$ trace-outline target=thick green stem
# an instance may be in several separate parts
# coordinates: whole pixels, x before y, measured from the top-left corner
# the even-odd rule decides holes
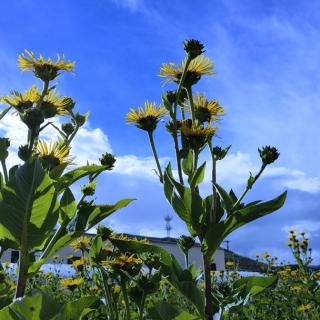
[[[216,165],[217,161],[212,149],[212,143],[211,141],[208,143],[211,155],[212,163],[212,208],[210,218],[209,216],[210,225],[212,225],[212,223],[216,223],[217,207],[217,192],[215,187],[217,178],[216,171]]]
[[[205,254],[203,256],[204,273],[205,289],[205,302],[206,302],[205,306],[205,310],[206,320],[212,320],[213,316],[213,306],[212,291],[211,276],[210,271],[211,273],[211,261],[210,257]]]
[[[144,290],[142,295],[141,302],[141,303],[139,307],[139,320],[143,320],[144,307],[146,296],[145,292]]]
[[[189,255],[187,251],[184,255],[185,257],[185,267],[188,268],[189,264]]]
[[[150,143],[154,158],[155,158],[156,163],[158,170],[159,177],[161,182],[163,181],[163,176],[159,160],[155,146],[153,137],[153,133],[152,132],[148,132],[148,135]]]
[[[190,106],[191,111],[192,123],[193,126],[196,125],[195,110],[194,102],[193,99],[192,90],[190,86],[189,86],[187,87],[186,88],[187,92]]]
[[[263,164],[260,169],[258,173],[254,178],[251,184],[247,184],[246,188],[240,197],[233,206],[232,210],[233,209],[236,208],[238,204],[240,204],[243,199],[247,193],[252,187],[254,184],[259,178],[266,167],[266,166],[267,165]]]
[[[6,164],[5,159],[1,159],[1,163],[3,171],[5,182],[7,184],[9,180],[8,175]]]
[[[24,296],[25,291],[26,287],[28,270],[28,253],[26,249],[22,248],[19,253],[20,253],[19,260],[19,265],[18,278],[15,297],[16,299]]]
[[[102,278],[104,291],[105,293],[106,300],[110,314],[111,320],[115,320],[115,314],[113,308],[111,296],[108,284],[106,279],[105,278],[103,271],[104,273],[104,271],[100,269],[100,273]]]
[[[124,300],[125,304],[126,312],[126,318],[127,320],[131,320],[130,311],[129,301],[127,292],[126,283],[125,281],[121,276],[120,280],[120,284]]]

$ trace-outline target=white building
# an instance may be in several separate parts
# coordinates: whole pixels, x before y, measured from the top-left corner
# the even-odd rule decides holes
[[[185,264],[184,255],[180,249],[177,244],[177,239],[173,238],[141,237],[143,236],[129,235],[127,236],[131,237],[135,237],[139,239],[148,239],[152,245],[155,245],[161,247],[169,252],[174,255],[183,268]],[[203,264],[202,259],[201,249],[199,244],[195,242],[195,245],[190,249],[189,254],[189,263],[202,268]],[[212,270],[225,270],[225,253],[223,248],[219,248],[216,253],[214,257],[212,266]],[[80,252],[74,252],[72,248],[68,245],[60,250],[57,254],[59,257],[59,261],[64,264],[68,264],[72,262],[67,257],[71,255],[75,257],[80,256]],[[10,262],[14,263],[18,261],[19,255],[18,251],[13,250],[9,250],[5,251],[1,259],[1,262]],[[91,237],[96,236],[93,234],[86,234]],[[48,263],[52,263],[52,259],[48,259]]]

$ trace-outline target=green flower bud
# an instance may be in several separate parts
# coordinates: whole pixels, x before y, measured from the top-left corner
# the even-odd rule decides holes
[[[84,194],[82,195],[89,196],[93,196],[95,193],[95,191],[97,183],[95,182],[92,182],[88,183],[88,184],[81,187],[81,192]]]
[[[30,155],[29,146],[27,145],[22,145],[24,146],[20,146],[18,151],[18,155],[21,160],[26,161],[29,159]]]
[[[171,134],[173,134],[174,130],[174,126],[173,121],[169,121],[169,122],[165,124],[166,130]],[[181,127],[181,121],[177,120],[176,125],[177,129],[176,127],[176,130],[179,131]]]
[[[112,229],[103,225],[99,225],[97,228],[97,235],[101,236],[102,240],[104,241],[108,239],[114,232]]]
[[[266,147],[262,147],[262,149],[258,149],[260,156],[264,165],[267,165],[272,163],[278,158],[280,154],[276,148],[274,147],[268,146],[264,146]]]
[[[115,161],[116,163],[116,158],[110,153],[105,152],[107,153],[103,154],[99,160],[102,166],[107,166],[107,169],[105,170],[112,170],[114,166]]]
[[[217,146],[212,148],[212,151],[214,155],[217,160],[221,160],[224,159],[228,152],[231,146],[231,145],[226,148],[222,149],[221,147]]]
[[[74,125],[73,127],[72,123],[64,123],[66,124],[62,124],[61,127],[62,131],[68,136],[72,134],[74,130]]]
[[[10,141],[9,138],[0,138],[0,160],[5,160],[8,156],[8,149],[10,145]]]
[[[86,115],[81,115],[81,114],[77,112],[78,113],[74,114],[74,116],[73,120],[75,123],[76,124],[79,126],[83,126],[85,124],[86,120]]]
[[[191,236],[182,235],[177,241],[177,243],[179,247],[183,252],[185,254],[187,254],[192,247],[194,246],[195,242],[194,238],[190,237]]]
[[[31,108],[26,110],[25,111],[21,116],[22,121],[28,126],[28,128],[32,130],[38,127],[44,122],[44,118],[43,114],[39,109],[35,108]]]
[[[191,40],[185,40],[183,43],[185,52],[186,52],[191,59],[193,59],[205,52],[204,47],[204,46],[200,41],[193,39],[189,39]]]

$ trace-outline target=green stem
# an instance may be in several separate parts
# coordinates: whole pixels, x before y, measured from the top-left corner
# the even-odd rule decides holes
[[[185,254],[185,264],[186,270],[188,268],[189,264],[189,255],[187,251]]]
[[[144,305],[145,303],[146,295],[144,290],[142,295],[141,302],[141,303],[139,307],[139,320],[143,320]]]
[[[158,170],[160,181],[163,182],[163,176],[160,164],[157,153],[155,146],[153,137],[153,133],[152,132],[148,132],[148,135],[150,143],[154,158],[155,158],[156,163]]]
[[[266,167],[265,163],[264,165],[263,163],[258,173],[254,178],[253,183],[252,181],[251,185],[247,185],[246,188],[240,197],[233,206],[232,209],[236,208],[238,204],[240,204],[243,199],[247,193],[252,187],[254,184],[258,179],[259,178]]]
[[[193,98],[191,86],[187,86],[189,87],[186,87],[188,97],[190,105],[192,120],[192,124],[193,126],[196,125],[195,110],[195,108]]]
[[[211,267],[211,261],[210,257],[205,254],[203,254],[204,273],[205,287],[205,302],[206,300],[205,310],[206,320],[212,320],[213,316],[213,305],[212,292],[211,273],[210,275]]]
[[[74,138],[80,127],[81,126],[77,125],[76,126],[73,132],[68,139],[67,139],[65,144],[69,146]]]
[[[41,95],[37,103],[37,106],[35,107],[40,108],[45,96],[47,95],[49,86],[49,82],[47,79],[45,82],[44,80],[43,89]]]
[[[6,164],[5,159],[1,159],[1,163],[4,175],[5,183],[7,184],[9,180],[8,175]]]
[[[28,158],[30,158],[32,154],[32,149],[33,151],[34,144],[37,138],[37,136],[39,132],[39,128],[32,128],[34,129],[29,129],[29,135],[28,133],[29,139],[28,156]]]
[[[112,302],[111,296],[108,284],[107,285],[107,280],[105,279],[104,272],[103,270],[99,269],[102,278],[104,291],[105,293],[106,301],[108,305],[109,313],[110,311],[111,320],[114,320],[115,318]]]
[[[24,296],[25,291],[26,287],[27,280],[28,266],[28,253],[26,249],[25,248],[21,248],[20,252],[19,261],[18,281],[17,282],[16,293],[15,297],[16,299]]]
[[[209,147],[212,160],[212,204],[212,208],[210,218],[209,216],[210,226],[213,223],[218,222],[216,221],[217,207],[217,192],[215,186],[217,181],[216,169],[216,165],[217,161],[215,156],[213,152],[212,145],[212,141],[208,142]]]
[[[127,293],[126,283],[122,276],[120,278],[120,284],[124,300],[126,309],[126,319],[129,320],[131,319],[130,312],[129,301]]]

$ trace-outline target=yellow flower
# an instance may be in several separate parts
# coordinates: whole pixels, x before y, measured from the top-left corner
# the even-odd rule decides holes
[[[55,116],[56,115],[64,115],[68,113],[73,108],[74,104],[73,100],[71,98],[64,96],[60,97],[59,95],[56,91],[52,90],[45,97],[43,101],[40,106],[40,109],[43,113],[45,118],[50,118]]]
[[[74,260],[72,264],[73,268],[74,268],[80,271],[83,270],[84,265],[87,263],[87,259],[82,257],[80,259]]]
[[[208,140],[210,140],[217,130],[217,127],[211,127],[209,124],[208,126],[198,125],[189,126],[189,125],[185,120],[181,125],[181,131],[183,135],[187,138],[189,142],[191,147],[194,149],[198,149],[202,147]]]
[[[233,261],[227,261],[226,264],[227,267],[234,267],[234,265],[235,265]]]
[[[140,107],[136,110],[132,108],[130,110],[126,116],[126,122],[129,124],[135,124],[139,128],[146,131],[151,132],[155,130],[157,125],[158,121],[164,117],[167,113],[166,109],[160,104],[157,108],[155,102],[146,101],[144,104],[144,109]]]
[[[88,249],[91,243],[91,239],[89,237],[85,236],[81,236],[80,238],[75,240],[70,243],[70,247],[71,246],[73,250],[83,250]]]
[[[11,264],[9,261],[6,261],[5,264],[5,268],[9,268]]]
[[[121,255],[115,259],[109,260],[103,260],[101,263],[112,268],[120,269],[127,266],[138,266],[142,264],[143,263],[141,259],[140,258],[136,258],[134,254],[130,255],[127,255],[123,254]]]
[[[184,86],[189,86],[193,85],[199,81],[202,75],[210,75],[214,74],[213,69],[213,64],[211,60],[207,57],[202,54],[191,61],[189,65],[184,83]],[[159,74],[162,78],[163,77],[167,78],[164,83],[174,82],[179,83],[181,77],[184,69],[186,65],[187,59],[184,59],[181,65],[172,62],[168,63],[163,63]]]
[[[61,287],[65,288],[66,287],[72,290],[76,288],[77,286],[81,285],[84,281],[84,279],[82,278],[78,278],[74,279],[70,278],[65,278],[61,280],[60,279],[60,283]]]
[[[300,312],[305,313],[312,309],[312,305],[310,304],[300,304],[302,305],[298,306],[297,310]]]
[[[302,289],[302,287],[298,285],[294,286],[291,286],[290,289],[292,292],[297,293],[301,291]]]
[[[263,255],[264,258],[266,259],[270,257],[270,254],[267,252],[266,251]]]
[[[32,107],[34,103],[35,103],[39,100],[40,96],[40,95],[39,91],[37,87],[33,85],[32,87],[23,93],[22,93],[15,91],[11,91],[11,95],[6,96],[2,97],[0,101],[9,105],[13,107],[19,112],[23,112],[23,111]]]
[[[44,141],[40,140],[36,143],[34,154],[41,160],[43,165],[46,169],[51,170],[60,165],[68,165],[72,164],[72,159],[73,158],[69,157],[70,147],[60,142],[54,142],[56,143],[50,142],[50,144]]]
[[[30,71],[34,72],[35,76],[45,81],[50,81],[54,79],[59,75],[59,71],[67,71],[69,72],[73,70],[75,63],[73,62],[63,60],[64,58],[62,55],[62,59],[59,54],[55,63],[51,58],[45,59],[41,54],[37,59],[34,54],[35,53],[25,50],[25,54],[20,54],[18,58],[18,66],[24,71]]]
[[[195,117],[201,122],[199,123],[215,121],[221,116],[224,114],[224,110],[216,100],[207,100],[206,96],[205,94],[197,93],[194,98],[195,113]],[[190,113],[191,111],[190,102],[189,101],[185,104],[188,109]]]

